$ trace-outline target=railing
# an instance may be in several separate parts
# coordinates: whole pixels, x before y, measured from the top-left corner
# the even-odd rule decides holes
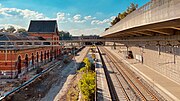
[[[49,41],[43,40],[45,41],[31,40],[22,40],[6,41],[0,41],[0,50],[6,50],[4,49],[12,50],[21,49],[32,48],[39,47],[43,47],[47,46],[48,47],[65,46],[64,42],[65,43],[84,42],[148,42],[146,41],[151,42],[155,41],[158,42],[156,41],[169,42],[175,42],[179,41],[179,40],[173,37],[171,38],[161,37],[157,37],[155,38],[150,38],[146,39],[148,38],[136,39],[92,39],[94,40],[90,39],[76,40],[65,40],[53,41]],[[45,43],[49,43],[50,44],[45,44]],[[61,44],[62,42],[63,44],[63,45]],[[57,44],[52,44],[55,43]]]
[[[8,41],[0,41],[0,50],[3,49],[3,50],[6,49],[10,50],[21,49],[31,48],[40,47],[49,46],[47,47],[54,46],[60,46],[59,43],[59,41],[52,41],[48,40],[50,41],[46,40],[41,41],[39,40],[12,40]]]
[[[108,29],[108,30],[101,34],[103,35],[100,36],[103,36],[114,33],[118,32],[131,28],[145,25],[154,23],[166,21],[174,19],[180,18],[180,0],[152,0],[146,4],[130,14],[119,22],[113,26]]]
[[[58,62],[54,63],[56,62],[52,63],[52,65],[48,68],[47,68],[38,74],[37,74],[31,78],[27,81],[23,83],[23,84],[18,87],[17,87],[11,91],[7,93],[2,96],[0,96],[0,101],[5,100],[5,98],[11,95],[12,94],[16,93],[17,92],[28,85],[32,83],[38,78],[48,72],[55,68],[59,65],[61,64]]]

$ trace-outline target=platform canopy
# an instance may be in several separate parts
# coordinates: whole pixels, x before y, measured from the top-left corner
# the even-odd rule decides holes
[[[108,38],[120,38],[133,37],[150,36],[169,35],[171,35],[180,34],[180,0],[152,0],[146,4],[133,12],[125,17],[125,18],[121,20],[117,23],[101,34],[101,37]]]

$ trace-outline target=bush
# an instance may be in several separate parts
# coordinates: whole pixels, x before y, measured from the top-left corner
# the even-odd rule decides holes
[[[94,99],[95,87],[95,73],[93,72],[90,72],[86,73],[88,74],[84,73],[82,78],[79,83],[79,86],[81,91],[83,95],[85,100],[88,101],[92,101],[90,100]]]
[[[94,73],[91,69],[92,67],[90,66],[92,66],[88,58],[85,58],[83,62],[85,63],[85,66],[79,70],[79,71],[83,73],[82,77],[78,84],[81,92],[82,93],[85,100],[88,101],[93,101],[94,97],[96,84],[95,83],[95,71]]]

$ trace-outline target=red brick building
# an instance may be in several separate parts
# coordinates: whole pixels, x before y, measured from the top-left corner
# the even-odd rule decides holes
[[[0,78],[14,78],[18,76],[18,75],[22,75],[24,74],[29,70],[36,68],[53,60],[59,56],[61,52],[60,50],[60,46],[44,46],[39,47],[27,46],[23,46],[23,47],[16,45],[18,46],[13,45],[12,47],[7,47],[9,48],[3,47],[1,47],[0,50]],[[32,20],[30,23],[28,31],[28,36],[26,36],[26,37],[2,33],[0,36],[0,41],[7,40],[51,40],[55,41],[59,40],[58,29],[57,23],[56,20]],[[58,42],[55,42],[52,44],[57,45],[58,45]],[[47,44],[49,43],[47,42],[46,42]]]

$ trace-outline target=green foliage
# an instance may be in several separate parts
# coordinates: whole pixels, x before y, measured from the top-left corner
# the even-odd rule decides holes
[[[82,67],[79,71],[80,72],[86,72],[87,70],[87,68],[86,67]]]
[[[81,72],[83,72],[82,77],[78,84],[81,92],[82,93],[85,100],[86,101],[92,101],[90,100],[94,99],[95,87],[96,87],[95,80],[95,72],[94,72],[91,70],[90,69],[92,65],[91,64],[88,58],[86,58],[82,61],[85,63],[85,67],[81,68],[80,71]]]
[[[81,91],[83,95],[85,100],[88,101],[90,101],[90,99],[93,99],[95,91],[95,73],[93,72],[89,72],[86,74],[85,72],[82,77],[82,78],[79,83],[79,86]]]
[[[59,33],[59,39],[62,40],[70,40],[71,38],[71,36],[69,32],[61,31]]]
[[[105,31],[109,29],[110,28],[105,28]]]
[[[91,64],[88,58],[86,57],[83,61],[85,64],[85,68],[87,68],[88,72],[90,70],[91,66]]]
[[[1,28],[3,29],[0,29],[0,32],[7,32],[5,28]]]
[[[115,17],[115,18],[111,23],[112,26],[119,22],[119,21],[123,19],[129,14],[136,10],[138,7],[138,5],[133,3],[131,3],[131,4],[127,9],[127,10],[122,13],[119,13],[117,17]]]
[[[22,28],[18,29],[17,30],[18,33],[27,32],[26,29]]]
[[[13,32],[17,30],[12,26],[10,26],[7,28],[7,32],[13,33]]]

